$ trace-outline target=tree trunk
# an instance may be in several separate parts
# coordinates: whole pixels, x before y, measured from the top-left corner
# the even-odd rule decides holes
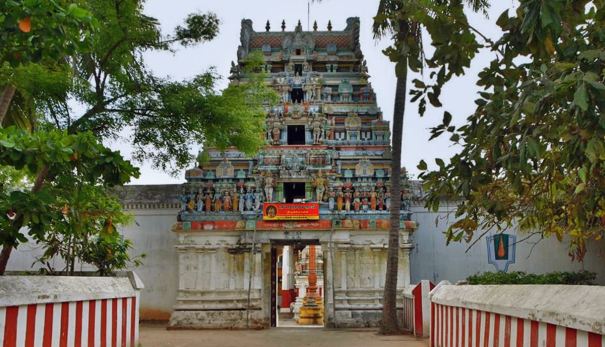
[[[405,63],[405,71],[402,75],[397,77],[394,109],[392,143],[392,160],[391,167],[392,199],[390,211],[390,225],[387,260],[386,276],[384,290],[384,298],[382,314],[382,322],[379,333],[382,334],[396,334],[400,332],[397,316],[397,293],[398,271],[398,262],[401,200],[400,196],[402,188],[401,183],[401,162],[402,132],[406,98],[407,61],[399,63]]]
[[[8,245],[4,245],[1,252],[0,253],[0,275],[4,275],[10,255],[12,251],[13,247]]]
[[[4,275],[11,252],[14,246],[5,244],[2,249],[0,253],[0,276]],[[32,192],[35,193],[41,189],[45,179],[48,174],[49,170],[49,166],[46,166],[38,173]],[[24,225],[20,225],[19,229]]]
[[[0,95],[0,126],[1,126],[8,111],[9,106],[16,89],[13,85],[6,85],[0,89],[1,90]]]

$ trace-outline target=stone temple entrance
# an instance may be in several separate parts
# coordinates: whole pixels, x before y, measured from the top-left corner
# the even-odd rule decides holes
[[[380,322],[387,250],[388,232],[383,229],[356,228],[354,223],[347,221],[336,223],[331,230],[319,229],[322,221],[273,222],[269,224],[253,220],[241,226],[248,229],[223,230],[219,228],[223,223],[201,222],[177,223],[174,230],[178,236],[177,249],[179,253],[179,287],[176,306],[169,323],[169,329],[266,329],[278,325],[278,300],[281,308],[286,298],[286,306],[294,304],[306,285],[304,280],[297,279],[297,271],[304,276],[305,272],[301,265],[299,269],[290,260],[290,268],[294,267],[294,273],[284,292],[283,277],[281,295],[278,297],[278,261],[281,254],[282,270],[285,263],[283,258],[286,245],[292,246],[292,254],[306,243],[313,244],[320,260],[318,269],[323,271],[323,280],[318,279],[317,284],[323,307],[323,322],[326,327],[354,327],[377,326]],[[398,289],[409,284],[409,231],[402,230],[400,238]]]
[[[409,283],[409,250],[413,247],[408,237],[417,225],[409,219],[411,215],[405,170],[392,170],[389,122],[384,120],[368,78],[368,70],[359,46],[360,18],[349,18],[343,31],[304,31],[300,24],[291,31],[254,31],[251,20],[243,20],[237,60],[233,65],[229,79],[236,83],[246,83],[256,76],[243,70],[248,56],[253,51],[262,52],[266,62],[259,69],[270,75],[263,80],[281,96],[280,104],[266,104],[265,132],[259,135],[265,143],[258,154],[252,156],[233,148],[222,149],[205,146],[198,165],[185,172],[186,183],[181,188],[181,209],[172,230],[179,237],[176,246],[179,253],[179,288],[169,328],[204,329],[264,329],[279,325],[277,308],[307,308],[301,312],[307,322],[316,323],[323,321],[326,327],[353,327],[376,326],[380,323],[390,224],[389,211],[399,205],[402,218],[396,223],[400,234],[398,292]],[[285,286],[277,265],[286,245],[296,249],[298,242],[315,244],[314,251],[322,261],[323,278],[304,275],[304,269],[292,272]],[[392,187],[391,175],[399,175],[404,183],[403,189]]]

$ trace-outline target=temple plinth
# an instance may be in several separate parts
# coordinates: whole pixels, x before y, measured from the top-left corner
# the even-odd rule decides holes
[[[323,324],[323,303],[321,297],[317,292],[317,271],[316,266],[317,262],[315,246],[311,245],[309,248],[309,270],[308,281],[309,285],[307,289],[306,295],[303,301],[303,305],[300,309],[299,316],[297,323],[303,325]]]

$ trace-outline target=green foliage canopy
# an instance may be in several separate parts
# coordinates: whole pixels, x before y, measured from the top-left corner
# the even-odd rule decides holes
[[[462,145],[462,150],[446,162],[440,159],[436,160],[438,167],[437,171],[428,171],[424,161],[419,165],[428,195],[427,207],[437,210],[442,198],[463,197],[465,201],[456,211],[457,220],[447,230],[448,241],[470,240],[478,229],[501,231],[516,224],[522,230],[537,230],[545,236],[555,235],[560,241],[565,234],[571,237],[570,256],[581,260],[585,254],[587,239],[601,240],[605,229],[605,122],[602,117],[605,104],[605,5],[603,0],[585,1],[554,0],[550,1],[522,0],[515,13],[504,12],[496,21],[504,33],[494,40],[484,37],[484,47],[496,52],[497,56],[479,74],[476,83],[484,88],[475,102],[477,110],[468,117],[465,125],[457,129],[450,124],[452,116],[445,111],[442,124],[432,129],[433,138],[449,133],[451,142]],[[451,16],[450,21],[471,29],[472,36],[462,33],[457,36],[447,32],[448,27],[442,27],[444,42],[432,38],[437,50],[427,63],[436,69],[432,84],[415,81],[417,90],[413,92],[423,114],[427,99],[435,106],[440,106],[438,98],[443,79],[451,72],[457,73],[460,66],[452,63],[450,53],[453,48],[477,50],[481,47],[475,39],[475,33],[481,35],[463,18]]]
[[[149,51],[174,51],[173,45],[189,46],[214,38],[218,32],[219,21],[214,14],[190,14],[183,25],[176,27],[174,36],[162,37],[157,20],[142,13],[143,2],[138,0],[63,1],[9,0],[0,4],[0,76],[6,85],[0,87],[0,121],[13,97],[11,120],[2,124],[20,126],[22,130],[7,126],[0,133],[0,165],[17,170],[25,169],[37,176],[31,191],[5,189],[0,197],[0,242],[4,247],[0,257],[0,274],[4,272],[11,248],[27,240],[20,230],[28,226],[31,237],[47,244],[46,258],[59,255],[66,259],[72,271],[75,258],[101,265],[103,271],[109,271],[128,260],[112,251],[116,258],[102,261],[87,258],[80,252],[93,250],[92,236],[97,235],[95,245],[123,252],[131,246],[127,242],[99,236],[112,234],[106,231],[128,220],[116,208],[117,202],[104,195],[104,187],[127,183],[131,177],[138,177],[138,171],[117,152],[109,150],[102,143],[119,138],[124,131],[130,131],[129,143],[135,147],[133,158],[139,161],[150,161],[154,167],[175,173],[188,166],[194,158],[189,147],[202,144],[223,148],[234,146],[247,153],[254,153],[263,144],[257,135],[262,130],[263,98],[266,93],[254,83],[232,86],[222,93],[215,90],[217,75],[212,69],[186,81],[175,81],[155,76],[146,66],[143,54]],[[103,205],[89,206],[81,202],[92,199]],[[80,107],[72,108],[74,100]]]

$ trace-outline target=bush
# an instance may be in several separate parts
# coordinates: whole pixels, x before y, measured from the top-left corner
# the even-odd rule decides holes
[[[501,284],[555,284],[578,285],[594,285],[594,281],[596,280],[596,273],[583,270],[576,272],[551,272],[544,274],[527,274],[524,272],[518,271],[507,273],[501,271],[497,272],[486,272],[482,274],[472,275],[467,278],[467,282],[470,284],[492,285]]]

